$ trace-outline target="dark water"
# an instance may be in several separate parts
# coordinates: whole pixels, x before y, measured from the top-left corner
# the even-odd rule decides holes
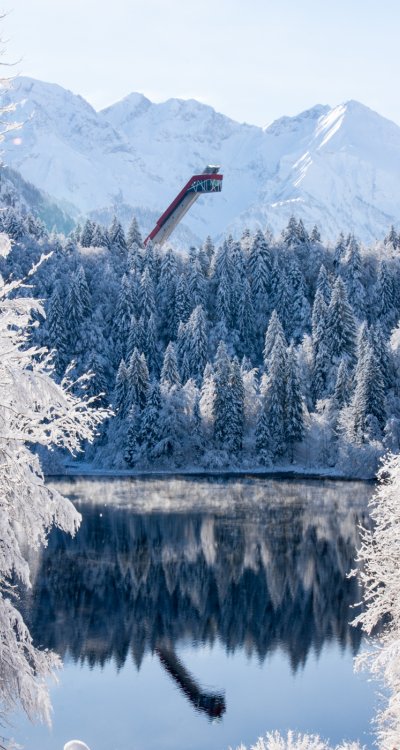
[[[33,589],[22,605],[36,643],[59,652],[64,662],[59,685],[52,689],[54,713],[53,728],[33,727],[20,716],[15,719],[14,737],[29,750],[61,750],[68,739],[81,738],[94,750],[206,750],[220,750],[255,741],[259,735],[273,729],[317,732],[335,743],[345,738],[373,744],[369,724],[375,705],[374,687],[363,677],[353,675],[352,660],[362,645],[360,633],[349,625],[360,596],[355,579],[348,579],[358,538],[358,524],[367,522],[367,503],[373,488],[361,483],[275,481],[249,478],[212,481],[191,479],[127,480],[73,480],[57,483],[59,489],[73,498],[84,518],[75,540],[55,530],[41,558],[34,561]]]

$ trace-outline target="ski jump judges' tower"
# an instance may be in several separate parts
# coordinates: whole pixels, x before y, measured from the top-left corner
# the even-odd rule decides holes
[[[207,165],[201,174],[193,175],[166,210],[158,220],[155,227],[145,240],[145,246],[150,239],[155,244],[162,245],[169,237],[178,224],[189,209],[201,194],[219,192],[222,190],[222,186],[223,174],[218,174],[220,166]]]

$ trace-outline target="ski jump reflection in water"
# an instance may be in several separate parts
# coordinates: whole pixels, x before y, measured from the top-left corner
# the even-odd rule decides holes
[[[166,643],[159,643],[155,650],[159,658],[161,663],[193,705],[197,711],[206,713],[212,719],[220,719],[226,710],[226,705],[224,693],[205,692],[198,684],[194,678],[182,663],[171,645]]]

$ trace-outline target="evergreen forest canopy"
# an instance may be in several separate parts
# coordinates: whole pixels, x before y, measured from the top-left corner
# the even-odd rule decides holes
[[[400,238],[393,228],[376,247],[361,247],[355,237],[340,235],[334,248],[323,243],[316,227],[309,236],[301,220],[291,219],[280,237],[246,231],[239,242],[228,236],[219,248],[208,238],[201,248],[189,248],[187,255],[147,245],[145,249],[135,218],[126,234],[116,218],[108,229],[89,220],[66,236],[49,234],[41,221],[10,206],[1,215],[1,229],[13,239],[13,251],[0,263],[2,276],[22,278],[43,253],[53,253],[37,270],[29,293],[46,300],[46,320],[38,316],[32,335],[33,343],[53,348],[56,377],[62,379],[67,369],[78,376],[90,370],[93,374],[86,387],[104,405],[111,405],[115,413],[105,424],[94,446],[88,446],[83,459],[101,468],[161,469],[196,468],[215,470],[290,466],[312,470],[332,470],[352,476],[373,476],[383,452],[399,450],[400,439]]]

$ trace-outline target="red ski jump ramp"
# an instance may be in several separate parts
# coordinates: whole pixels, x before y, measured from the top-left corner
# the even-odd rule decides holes
[[[208,165],[201,174],[193,175],[159,219],[151,233],[147,237],[144,244],[151,240],[155,244],[161,245],[166,241],[192,205],[199,198],[201,194],[208,193],[221,192],[222,186],[223,175],[218,173],[220,168],[219,166]]]

